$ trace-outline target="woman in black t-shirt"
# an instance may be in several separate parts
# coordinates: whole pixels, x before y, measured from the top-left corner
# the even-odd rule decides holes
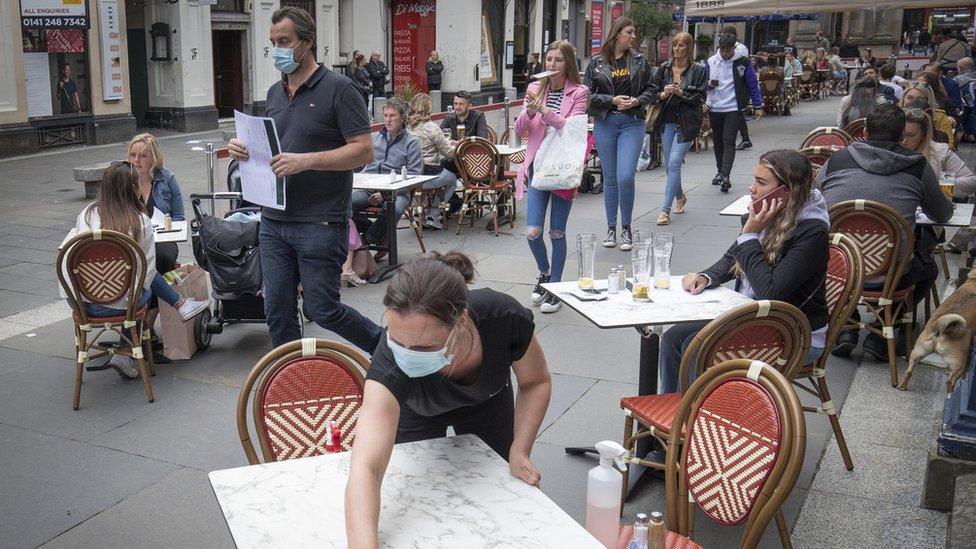
[[[509,462],[512,474],[537,487],[541,478],[529,455],[548,406],[552,385],[543,352],[534,335],[533,314],[510,296],[488,289],[468,290],[466,283],[472,272],[470,259],[457,251],[445,255],[413,259],[398,270],[384,296],[388,326],[374,354],[367,375],[363,405],[359,413],[346,492],[346,526],[349,546],[376,546],[380,487],[394,444],[446,436],[449,425],[456,434],[475,434]],[[518,381],[517,402],[510,381],[513,370]]]

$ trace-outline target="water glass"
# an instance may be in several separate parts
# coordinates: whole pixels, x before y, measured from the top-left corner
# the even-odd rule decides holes
[[[650,242],[645,240],[641,242],[635,242],[631,251],[632,261],[632,268],[634,283],[632,289],[632,298],[636,301],[649,301],[649,281],[651,273],[652,255]]]
[[[596,238],[595,234],[577,234],[578,286],[580,289],[587,290],[594,288],[595,266]]]
[[[673,249],[674,239],[673,235],[669,233],[655,233],[653,236],[653,256],[654,278],[654,287],[658,289],[668,289],[670,286],[670,263]]]

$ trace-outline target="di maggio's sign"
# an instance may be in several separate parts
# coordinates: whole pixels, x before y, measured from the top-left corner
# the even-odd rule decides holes
[[[48,29],[55,28],[88,28],[89,20],[86,0],[20,0],[22,27]]]

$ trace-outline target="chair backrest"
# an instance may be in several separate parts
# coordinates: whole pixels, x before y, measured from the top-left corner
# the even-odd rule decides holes
[[[522,150],[508,156],[508,162],[511,164],[520,164],[524,162],[526,157],[526,150]],[[506,128],[498,144],[508,144],[510,132],[513,128]],[[520,139],[522,144],[526,143],[528,139],[528,131],[521,133]]]
[[[834,127],[818,127],[809,133],[802,143],[800,149],[817,146],[828,147],[843,148],[851,144],[853,140],[850,135],[838,128]]]
[[[695,368],[698,375],[717,364],[734,359],[760,360],[777,368],[789,379],[793,378],[801,367],[810,347],[811,329],[805,315],[794,306],[782,301],[761,300],[739,306],[713,320],[695,335],[682,357],[680,368],[680,388],[683,393],[686,388],[689,368]]]
[[[131,319],[141,297],[147,271],[145,254],[133,238],[120,232],[104,229],[81,232],[63,244],[59,249],[56,265],[58,279],[68,296],[69,304],[83,324],[89,323],[83,302],[87,301],[94,304],[107,305],[125,298],[127,302],[127,317]]]
[[[494,129],[489,125],[488,127],[487,125],[487,132],[488,136],[487,139],[492,143],[498,143],[497,135]]]
[[[804,148],[799,150],[800,154],[804,155],[812,164],[819,166],[823,166],[832,154],[836,152],[838,149],[834,147],[822,146],[815,146]]]
[[[882,292],[882,297],[888,299],[894,291],[911,258],[914,244],[914,236],[907,221],[891,207],[874,201],[860,199],[838,203],[828,209],[831,233],[841,233],[853,240],[859,249],[863,264],[863,278],[868,279],[885,276]]]
[[[333,341],[307,338],[282,345],[268,353],[252,368],[241,390],[237,405],[237,422],[241,443],[250,464],[260,463],[253,445],[247,419],[248,401],[252,402],[251,413],[255,431],[265,462],[312,456],[323,454],[330,443],[329,422],[336,421],[341,433],[341,448],[344,452],[351,447],[364,389],[364,373],[368,367],[367,360],[350,347]]]
[[[773,73],[772,75],[767,76],[762,79],[763,90],[763,95],[776,95],[780,90],[783,80]]]
[[[866,118],[860,118],[851,122],[842,130],[849,135],[854,141],[863,141],[867,139],[866,124]]]
[[[864,267],[860,251],[855,241],[843,233],[830,233],[829,238],[829,255],[825,286],[825,293],[828,312],[828,329],[825,341],[825,349],[831,349],[835,341],[860,299],[863,286]],[[829,352],[823,352],[821,362],[825,362]]]
[[[706,372],[685,392],[675,414],[671,432],[686,432],[685,437],[670,437],[664,466],[668,529],[687,536],[691,531],[695,503],[713,520],[725,525],[745,524],[740,547],[755,547],[770,521],[788,497],[796,482],[803,464],[806,434],[802,408],[790,381],[774,368],[760,361],[738,359],[722,363]]]
[[[478,137],[467,137],[459,143],[455,155],[455,162],[465,186],[475,187],[488,186],[496,181],[498,169],[498,157],[497,148],[486,139]]]

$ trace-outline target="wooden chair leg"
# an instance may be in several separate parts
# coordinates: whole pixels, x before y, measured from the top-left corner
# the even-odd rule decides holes
[[[84,360],[87,344],[86,332],[75,327],[76,337],[76,379],[73,398],[73,409],[78,410],[80,406],[80,396],[85,360]]]
[[[149,402],[154,402],[154,396],[149,377],[149,369],[146,360],[143,356],[136,356],[141,376],[146,393]],[[132,351],[134,356],[138,350],[138,355],[144,355],[141,334],[139,326],[130,328]]]
[[[633,435],[634,420],[632,416],[626,414],[625,419],[622,447],[623,445],[626,450],[630,451],[630,441]],[[622,515],[624,505],[626,501],[628,482],[629,484],[629,464],[622,473],[623,479],[621,497],[621,515]]]
[[[831,426],[841,454],[847,470],[853,470],[854,466],[839,421],[836,410],[832,403],[825,377],[818,377],[816,382],[821,401]]]
[[[940,244],[935,248],[940,257],[942,269],[942,272],[946,280],[950,280],[949,267],[945,249],[944,245]],[[935,287],[933,284],[933,290]]]
[[[784,549],[792,549],[792,544],[787,524],[785,518],[782,513],[782,510],[778,510],[775,516],[775,520],[781,543]]]
[[[155,377],[156,373],[154,360],[150,330],[147,328],[142,331],[143,340],[142,341],[144,352],[148,363],[150,375],[151,377]]]
[[[884,318],[884,322],[882,326],[883,337],[887,347],[887,353],[889,364],[891,383],[892,387],[897,387],[898,383],[897,358],[895,348],[894,330],[895,325],[892,308],[891,306],[885,306],[883,312]]]

